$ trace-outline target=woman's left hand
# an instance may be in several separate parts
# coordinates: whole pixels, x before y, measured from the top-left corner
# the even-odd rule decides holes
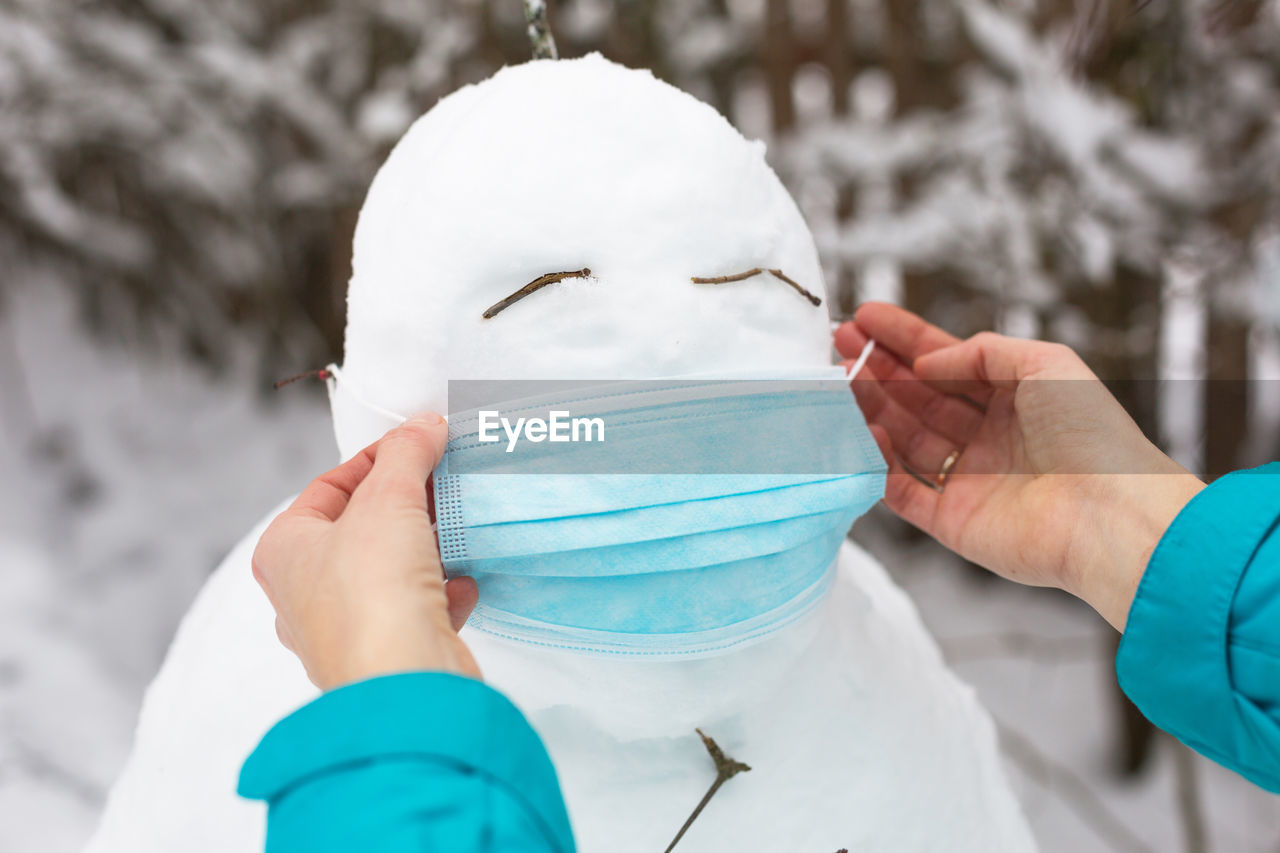
[[[299,657],[312,681],[323,689],[394,672],[421,670],[447,671],[479,678],[478,666],[457,633],[476,603],[476,586],[470,578],[445,579],[428,508],[427,480],[444,453],[448,427],[437,414],[417,415],[337,468],[315,479],[266,530],[253,555],[253,573],[277,612],[276,629],[281,642]]]
[[[892,510],[962,556],[1018,583],[1059,587],[1088,602],[1118,630],[1123,630],[1138,584],[1155,547],[1174,518],[1204,484],[1153,445],[1093,372],[1066,346],[981,333],[963,342],[902,308],[870,302],[834,334],[838,351],[851,360],[870,338],[879,344],[852,387],[889,464],[885,501]]]

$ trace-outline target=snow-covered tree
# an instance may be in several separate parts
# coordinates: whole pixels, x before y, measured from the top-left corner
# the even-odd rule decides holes
[[[410,121],[458,83],[458,61],[476,49],[476,23],[443,0],[381,0],[377,2],[195,2],[184,0],[131,3],[15,0],[0,10],[0,254],[6,269],[2,291],[51,271],[79,291],[88,316],[99,329],[137,332],[158,325],[178,329],[192,352],[209,359],[223,355],[228,324],[250,325],[277,362],[317,356],[339,341],[352,218],[377,163]]]
[[[1279,268],[1280,96],[1280,4],[1243,0],[1183,0],[1157,4],[1048,0],[552,0],[542,5],[564,57],[598,50],[626,64],[643,65],[718,107],[749,134],[762,135],[817,230],[842,314],[868,295],[893,295],[961,333],[989,326],[1059,338],[1081,348],[1099,371],[1116,380],[1155,377],[1163,291],[1174,278],[1211,296],[1205,332],[1211,376],[1247,376],[1247,332],[1258,324],[1258,270]],[[0,11],[0,255],[7,271],[0,293],[51,269],[81,294],[89,317],[104,330],[176,328],[198,356],[220,356],[229,324],[247,327],[262,342],[266,375],[321,362],[338,348],[353,215],[375,166],[408,123],[446,92],[532,54],[523,0],[275,0],[256,2],[14,0]],[[1225,466],[1239,439],[1226,434],[1244,404],[1238,394],[1209,404],[1210,470]],[[1135,386],[1128,402],[1147,427],[1157,429],[1151,390]]]

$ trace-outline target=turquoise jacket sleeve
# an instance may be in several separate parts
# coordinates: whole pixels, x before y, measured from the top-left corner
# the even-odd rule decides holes
[[[1280,793],[1280,462],[1222,477],[1202,491],[1181,511],[1157,545],[1138,588],[1116,658],[1120,686],[1151,721],[1202,754],[1234,770],[1269,791]]]
[[[266,853],[332,853],[367,850],[391,853],[446,851],[461,853],[573,853],[574,844],[554,768],[541,742],[521,713],[502,695],[477,680],[444,673],[417,672],[387,676],[348,685],[321,696],[275,725],[242,766],[239,794],[268,802]]]

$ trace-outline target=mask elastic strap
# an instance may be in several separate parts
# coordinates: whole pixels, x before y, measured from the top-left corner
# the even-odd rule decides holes
[[[369,401],[364,396],[357,392],[353,384],[345,382],[342,377],[342,371],[334,364],[329,364],[325,369],[327,373],[326,383],[331,397],[336,391],[337,383],[342,381],[345,392],[360,404],[370,410],[399,424],[408,420],[405,416],[398,414]]]
[[[846,378],[850,378],[855,377],[866,364],[875,347],[875,341],[869,339],[863,348],[857,360],[853,363],[845,374]]]

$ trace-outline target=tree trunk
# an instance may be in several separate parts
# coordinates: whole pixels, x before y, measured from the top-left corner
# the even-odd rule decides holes
[[[1157,393],[1161,275],[1120,264],[1110,285],[1101,287],[1083,283],[1077,285],[1078,301],[1096,331],[1094,345],[1080,354],[1107,385],[1145,434],[1154,441],[1159,437]],[[1155,728],[1127,698],[1116,681],[1112,678],[1112,694],[1118,729],[1118,749],[1117,770],[1124,777],[1136,775],[1148,762],[1154,740]],[[1134,353],[1128,343],[1134,333],[1150,333],[1139,353]],[[1120,637],[1116,634],[1112,651],[1118,647]]]
[[[1202,474],[1206,480],[1212,480],[1237,468],[1241,463],[1240,454],[1248,435],[1248,423],[1249,323],[1216,310],[1210,298],[1206,334],[1206,381],[1204,387],[1204,464]]]
[[[765,27],[763,42],[763,61],[771,107],[773,131],[780,134],[794,126],[795,116],[792,87],[795,62],[794,42],[788,0],[768,0],[766,8]]]

